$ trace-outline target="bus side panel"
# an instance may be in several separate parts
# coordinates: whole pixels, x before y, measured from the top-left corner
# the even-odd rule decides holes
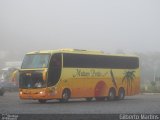
[[[72,98],[89,97],[108,96],[108,93],[110,88],[114,88],[116,91],[116,96],[118,96],[118,91],[121,87],[125,89],[125,92],[126,96],[129,95],[134,95],[139,93],[140,89],[140,76],[139,69],[135,70],[115,69],[97,69],[79,68],[63,68],[62,73],[61,79],[63,80],[57,84],[61,84],[61,91],[66,88],[70,89]],[[93,72],[94,70],[94,74]]]

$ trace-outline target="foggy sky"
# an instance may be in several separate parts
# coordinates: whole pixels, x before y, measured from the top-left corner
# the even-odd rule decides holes
[[[47,49],[68,48],[86,49],[97,50],[110,51],[114,51],[118,49],[126,51],[144,52],[155,51],[160,51],[160,0],[0,0],[0,51],[27,51]]]

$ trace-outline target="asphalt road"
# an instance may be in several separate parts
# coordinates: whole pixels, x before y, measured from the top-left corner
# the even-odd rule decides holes
[[[160,113],[160,94],[143,94],[134,96],[126,97],[125,100],[117,101],[105,101],[99,102],[94,100],[90,102],[86,102],[85,99],[77,99],[71,100],[67,103],[59,103],[59,101],[53,100],[49,101],[45,104],[41,104],[34,100],[20,100],[17,92],[7,92],[4,96],[0,96],[0,113],[19,114],[67,114],[65,113],[74,114],[115,114],[120,113],[118,114],[133,113],[131,114],[142,113],[155,114]]]

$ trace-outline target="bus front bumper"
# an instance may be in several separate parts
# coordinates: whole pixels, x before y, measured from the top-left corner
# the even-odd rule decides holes
[[[33,100],[42,99],[47,99],[45,100],[49,99],[53,99],[56,98],[56,94],[51,93],[53,94],[49,94],[44,91],[42,91],[34,93],[28,92],[29,93],[20,91],[19,94],[20,99],[29,99]]]

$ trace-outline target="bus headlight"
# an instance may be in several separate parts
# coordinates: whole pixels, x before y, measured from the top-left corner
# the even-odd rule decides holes
[[[21,90],[19,94],[22,95],[23,93]]]
[[[46,93],[43,91],[38,92],[42,95],[44,95]]]

